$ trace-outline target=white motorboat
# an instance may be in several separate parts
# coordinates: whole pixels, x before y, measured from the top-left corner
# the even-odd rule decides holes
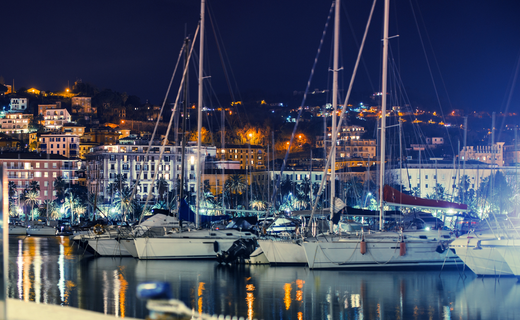
[[[9,228],[9,235],[26,235],[27,233],[26,227],[18,225],[11,225],[10,223]]]
[[[39,224],[35,224],[33,225],[29,225],[26,229],[26,231],[27,235],[34,236],[56,236],[57,230],[56,228],[45,225]]]

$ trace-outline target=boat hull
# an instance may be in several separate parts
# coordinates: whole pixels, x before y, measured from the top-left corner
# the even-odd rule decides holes
[[[45,226],[31,226],[26,229],[27,235],[34,236],[56,236],[57,232],[56,228]]]
[[[121,244],[114,238],[94,238],[88,240],[89,246],[95,251],[97,255],[102,256],[131,256],[130,252]]]
[[[236,231],[198,231],[174,234],[169,236],[152,238],[146,237],[135,238],[134,241],[137,253],[139,259],[217,259],[217,253],[229,250],[235,241],[242,238],[249,239],[254,239],[257,237],[249,233],[244,233]]]
[[[511,276],[514,274],[509,265],[504,258],[504,256],[508,256],[505,252],[505,248],[499,249],[499,247],[493,246],[493,239],[485,239],[473,237],[461,237],[450,243],[450,248],[454,249],[456,253],[471,271],[480,276]]]
[[[10,224],[9,229],[9,235],[26,235],[27,233],[26,227],[20,226],[11,226]]]
[[[404,246],[397,238],[380,237],[378,238],[366,239],[366,250],[362,250],[362,246],[361,239],[351,238],[330,239],[332,241],[309,241],[302,244],[305,251],[308,263],[310,269],[325,269],[370,268],[434,268],[446,266],[461,265],[462,261],[450,250],[445,250],[440,247],[438,241],[425,241],[411,240],[404,242]],[[402,246],[405,248],[404,252]]]
[[[270,264],[275,265],[307,265],[307,258],[304,250],[300,242],[296,241],[288,240],[259,240],[258,242],[263,251],[266,258]]]

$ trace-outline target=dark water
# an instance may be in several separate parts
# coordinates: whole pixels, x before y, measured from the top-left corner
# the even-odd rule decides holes
[[[174,296],[195,310],[211,314],[222,314],[253,319],[471,319],[520,319],[520,285],[515,278],[478,278],[468,270],[400,272],[379,271],[373,272],[351,271],[314,271],[304,267],[285,267],[251,266],[225,267],[210,261],[141,261],[131,258],[102,258],[83,255],[83,250],[71,245],[67,237],[18,237],[10,236],[8,296],[13,298],[44,303],[71,306],[124,317],[146,318],[147,312],[144,302],[135,297],[136,284],[146,281],[167,281],[171,283]]]

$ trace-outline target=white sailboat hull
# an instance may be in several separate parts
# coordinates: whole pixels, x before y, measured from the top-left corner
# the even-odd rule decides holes
[[[138,258],[137,250],[134,241],[134,239],[120,239],[119,241],[122,246],[129,252],[132,257],[137,258]]]
[[[514,274],[509,265],[503,257],[509,255],[505,253],[505,249],[499,250],[498,247],[487,245],[492,243],[494,239],[487,239],[466,236],[468,237],[461,237],[455,240],[450,244],[450,248],[455,249],[456,253],[469,268],[476,274],[482,276],[510,276]]]
[[[139,259],[216,259],[218,252],[227,251],[233,244],[237,240],[241,238],[255,238],[257,237],[249,232],[245,233],[233,230],[212,231],[208,230],[197,231],[173,234],[168,236],[152,238],[144,237],[134,239],[137,254]]]
[[[259,240],[258,242],[263,251],[265,256],[270,264],[277,265],[307,265],[307,259],[304,248],[302,247],[301,243],[295,241],[289,240],[282,240],[278,241],[272,240]]]
[[[92,238],[88,240],[88,243],[91,248],[95,250],[97,255],[104,256],[131,256],[130,252],[121,244],[114,238],[103,238],[99,237],[97,238]]]
[[[437,252],[439,246],[439,242],[435,240],[425,240],[423,241],[414,239],[405,241],[406,252],[401,254],[399,237],[383,236],[368,237],[365,239],[366,243],[366,253],[362,254],[361,249],[361,239],[353,237],[351,238],[334,238],[329,241],[307,241],[302,244],[305,251],[308,263],[310,269],[332,269],[355,268],[391,268],[414,267],[439,267],[458,264],[462,263],[451,250],[445,250],[441,253]]]

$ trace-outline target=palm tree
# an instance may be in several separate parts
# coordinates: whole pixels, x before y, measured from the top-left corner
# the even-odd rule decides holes
[[[169,190],[169,186],[167,181],[162,177],[161,177],[156,181],[156,185],[158,196],[158,198],[164,201],[164,199],[167,194]]]
[[[12,181],[9,181],[8,184],[8,192],[9,200],[12,202],[14,202],[14,198],[16,197],[17,193],[17,188],[16,184]]]
[[[237,194],[242,194],[247,188],[247,186],[245,182],[244,176],[239,174],[232,174],[226,181],[223,189],[227,189],[230,194],[235,194],[233,195],[237,196]],[[238,205],[238,197],[235,197],[235,207],[239,206]]]
[[[45,200],[42,205],[41,211],[40,215],[45,215],[46,217],[54,220],[59,218],[59,213],[58,208],[55,202],[51,200]]]
[[[33,191],[30,191],[26,193],[25,203],[26,201],[26,203],[31,205],[31,214],[33,213],[34,205],[38,203],[38,200],[39,196],[37,192]],[[34,220],[34,216],[32,216],[32,220]]]
[[[29,189],[31,191],[37,192],[40,191],[40,186],[38,181],[34,181],[34,180],[30,182]]]
[[[53,183],[54,189],[56,192],[57,199],[61,202],[64,198],[66,190],[66,185],[67,185],[64,179],[60,176],[58,176],[54,181]]]
[[[113,203],[114,207],[120,210],[122,216],[126,221],[126,218],[125,213],[129,213],[132,211],[134,204],[135,200],[131,199],[132,190],[128,187],[124,187],[122,190],[117,192]]]

